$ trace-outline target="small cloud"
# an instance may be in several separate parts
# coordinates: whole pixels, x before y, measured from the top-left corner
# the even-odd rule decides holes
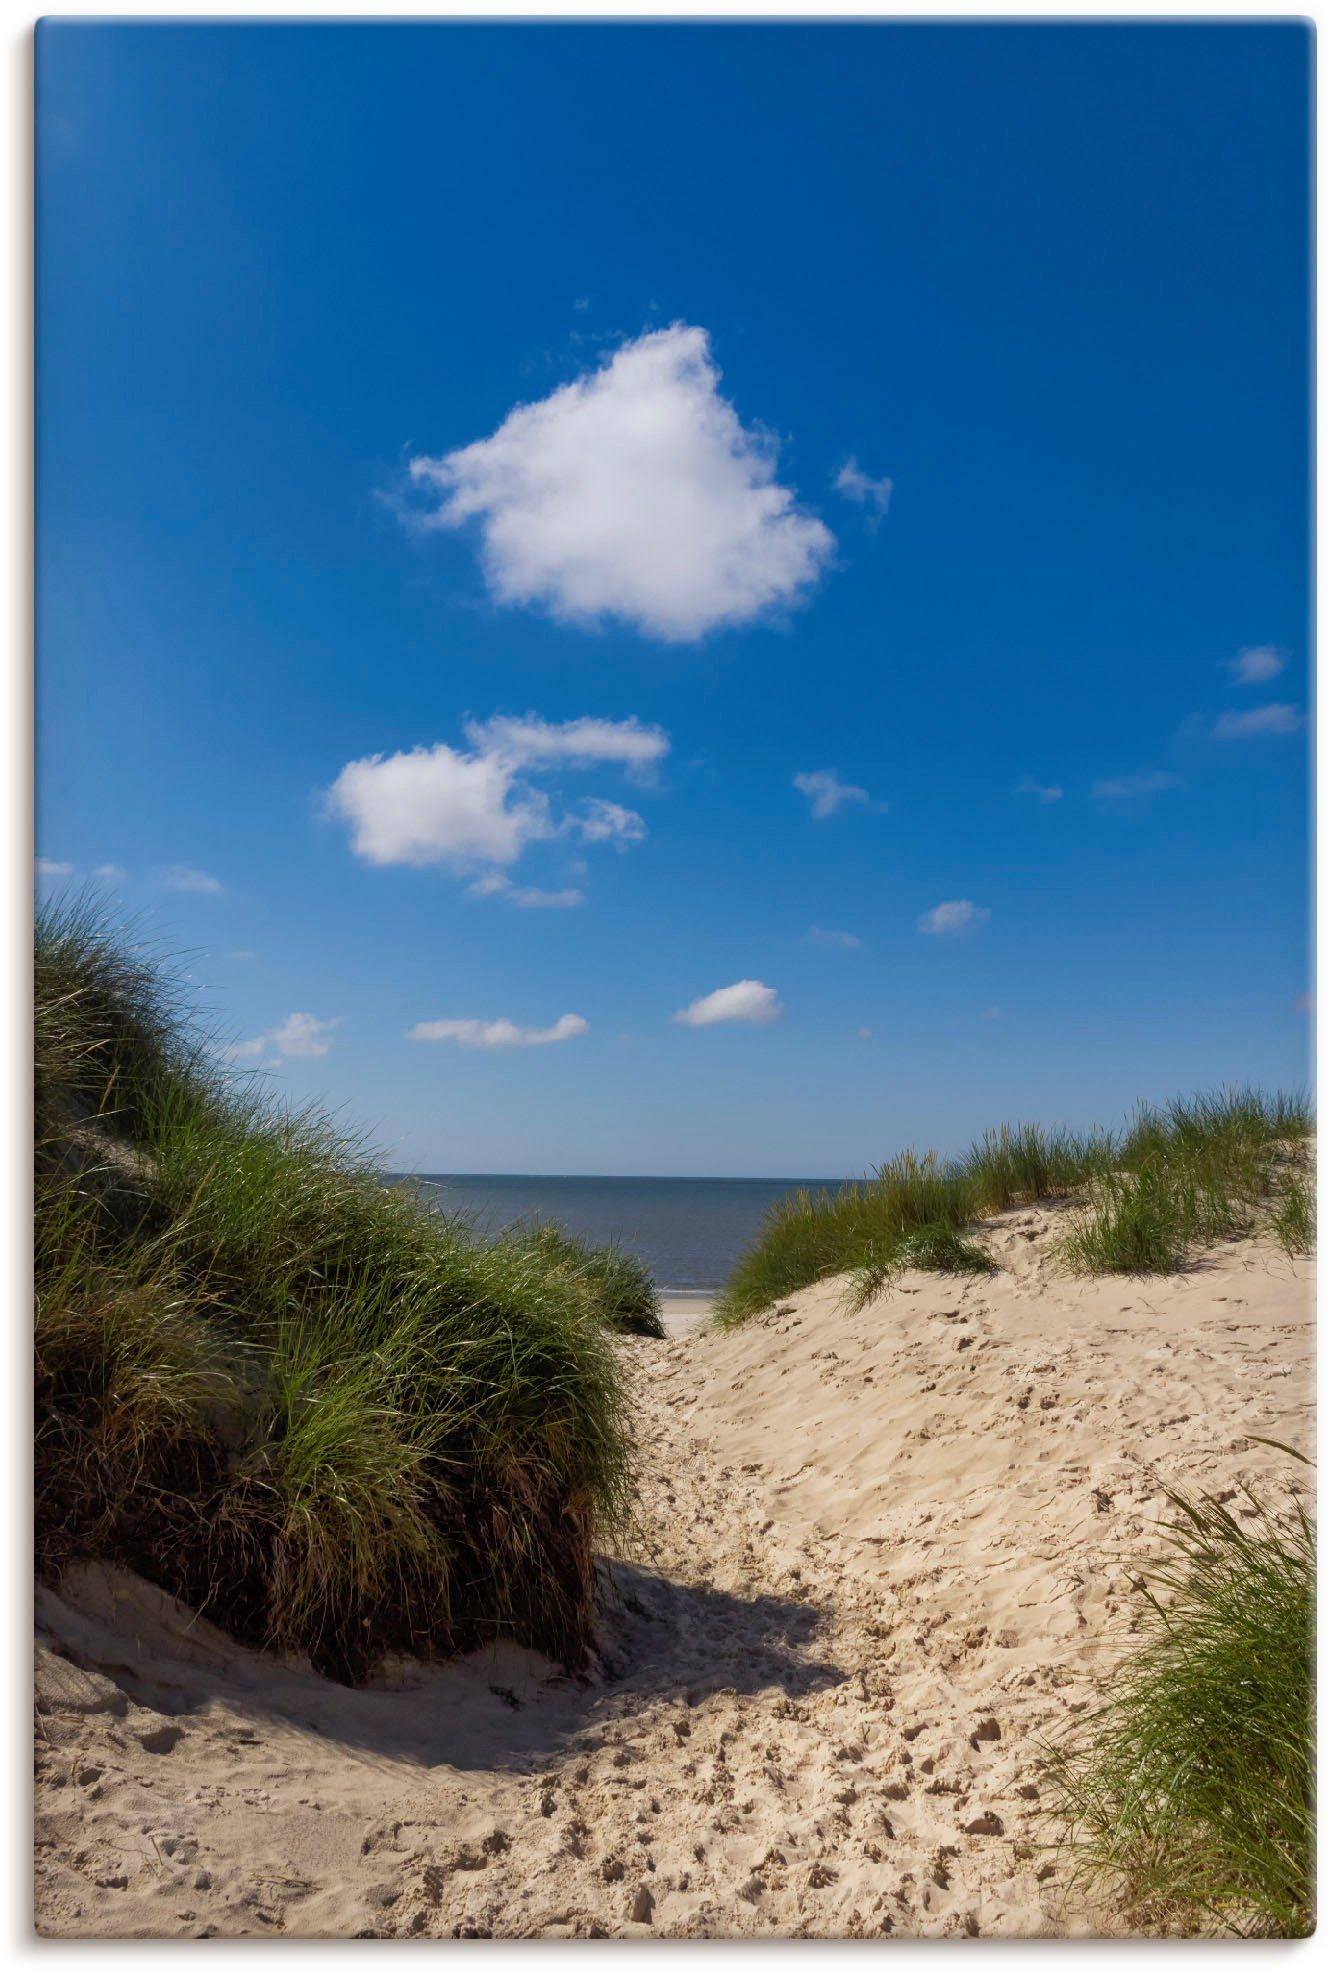
[[[1014,789],[1015,794],[1033,796],[1040,804],[1049,805],[1057,802],[1063,797],[1064,789],[1058,786],[1041,784],[1029,776],[1024,776],[1016,785]]]
[[[57,881],[66,879],[74,875],[76,866],[72,863],[43,857],[37,857],[35,863],[36,874],[39,879],[46,881]]]
[[[767,430],[745,426],[719,388],[721,377],[703,328],[678,324],[625,341],[604,363],[535,403],[517,405],[490,436],[444,454],[412,458],[399,509],[404,523],[421,531],[480,524],[482,570],[491,595],[501,603],[539,608],[559,620],[591,628],[611,618],[662,641],[688,643],[728,625],[748,623],[800,600],[831,561],[835,545],[831,532],[776,479],[777,443]]]
[[[1244,685],[1266,682],[1278,675],[1286,667],[1286,655],[1270,643],[1242,648],[1236,656],[1224,662],[1235,684]]]
[[[527,886],[517,886],[508,890],[508,899],[519,909],[566,909],[578,907],[585,901],[584,893],[576,888],[549,890]]]
[[[470,750],[441,743],[390,755],[374,755],[347,763],[326,794],[327,809],[350,824],[352,852],[376,866],[442,866],[459,873],[483,870],[471,887],[476,894],[498,893],[509,886],[501,871],[517,862],[531,844],[573,833],[589,843],[610,842],[619,849],[642,840],[648,831],[641,815],[611,800],[587,799],[562,817],[552,811],[550,795],[532,779],[536,774],[580,771],[597,765],[614,766],[636,780],[648,778],[670,748],[667,734],[632,717],[615,721],[587,717],[554,723],[530,715],[469,722],[465,730]]]
[[[172,865],[160,869],[157,876],[159,886],[176,892],[203,895],[216,895],[222,893],[223,885],[217,878],[203,871],[184,865]]]
[[[835,770],[796,773],[793,780],[794,787],[809,799],[813,818],[824,819],[835,815],[842,806],[850,804],[873,805],[866,790],[858,786],[843,782]]]
[[[701,1027],[727,1022],[769,1023],[779,1018],[783,1008],[774,989],[756,980],[742,980],[730,986],[718,989],[695,1000],[672,1016],[674,1022],[693,1027]]]
[[[852,455],[844,463],[833,480],[834,488],[849,500],[867,510],[867,527],[874,532],[887,510],[893,489],[893,481],[887,477],[875,479],[861,469]]]
[[[112,884],[121,884],[127,879],[127,872],[123,866],[113,862],[109,862],[95,867],[92,872],[93,878]]]
[[[584,893],[578,889],[547,890],[530,886],[516,886],[503,873],[491,871],[479,878],[468,886],[468,894],[479,896],[502,896],[515,907],[524,909],[543,908],[563,909],[577,907],[585,901]]]
[[[226,953],[227,958],[232,962],[244,963],[254,960],[257,954],[253,949],[239,949]]]
[[[590,306],[589,298],[585,296],[581,296],[574,298],[573,307],[577,312],[586,312]]]
[[[1303,716],[1292,704],[1274,703],[1242,713],[1223,713],[1217,719],[1212,729],[1214,738],[1228,740],[1267,735],[1285,735],[1297,732],[1303,723]]]
[[[998,1020],[1001,1016],[1002,1010],[997,1004],[989,1006],[982,1010],[981,1018],[986,1022]]]
[[[259,1061],[265,1053],[268,1043],[268,1035],[261,1035],[252,1039],[233,1043],[224,1047],[221,1051],[223,1059],[232,1063],[239,1063],[249,1061]]]
[[[561,1016],[552,1026],[542,1029],[520,1027],[510,1020],[449,1019],[421,1022],[410,1029],[407,1037],[415,1041],[434,1042],[451,1041],[462,1047],[484,1049],[517,1046],[537,1046],[553,1044],[586,1034],[590,1024],[580,1016],[570,1013]]]
[[[265,1058],[270,1047],[282,1058],[320,1058],[330,1051],[333,1031],[342,1023],[340,1019],[321,1020],[308,1013],[294,1011],[277,1028],[248,1040],[234,1043],[222,1050],[223,1058],[234,1063],[250,1061],[271,1065]]]
[[[287,1057],[310,1058],[322,1057],[329,1052],[333,1032],[341,1023],[340,1019],[321,1020],[308,1013],[296,1012],[288,1016],[270,1037],[278,1052]]]
[[[923,914],[917,921],[917,928],[922,934],[939,935],[959,935],[988,920],[991,915],[990,908],[978,906],[968,898],[944,901]]]
[[[1298,1014],[1311,1015],[1315,1013],[1315,1000],[1312,994],[1305,993],[1296,996],[1291,1003],[1291,1011]]]
[[[856,1036],[859,1040],[864,1041],[869,1040],[872,1036],[872,1029],[866,1026],[861,1026],[856,1031]]]
[[[857,950],[863,948],[863,941],[858,935],[843,931],[811,927],[806,935],[805,942],[810,945],[849,950]]]
[[[1099,801],[1129,801],[1148,798],[1154,794],[1176,788],[1182,784],[1178,775],[1163,771],[1151,771],[1096,782],[1092,789],[1092,798]]]
[[[621,848],[645,839],[646,825],[641,815],[612,801],[601,799],[590,799],[583,802],[580,813],[570,818],[570,826],[588,843],[610,842]]]

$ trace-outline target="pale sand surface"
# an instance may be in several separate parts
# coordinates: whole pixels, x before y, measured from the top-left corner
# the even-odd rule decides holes
[[[632,1559],[615,1563],[601,1661],[581,1680],[513,1648],[451,1666],[400,1671],[391,1688],[350,1691],[239,1648],[132,1578],[87,1568],[38,1602],[37,1917],[46,1935],[811,1936],[1087,1933],[1094,1919],[1063,1896],[1041,1811],[1038,1743],[1089,1698],[1091,1676],[1129,1636],[1167,1485],[1279,1495],[1302,1470],[1254,1436],[1312,1448],[1312,1264],[1256,1243],[1235,1244],[1174,1279],[1072,1281],[1049,1269],[1050,1216],[1024,1210],[986,1234],[1004,1271],[963,1280],[913,1274],[854,1316],[830,1281],[737,1331],[625,1343],[639,1404],[644,1470],[640,1537]]]
[[[711,1294],[675,1293],[668,1292],[662,1295],[661,1304],[662,1325],[671,1339],[680,1339],[707,1324],[711,1317],[715,1299]]]

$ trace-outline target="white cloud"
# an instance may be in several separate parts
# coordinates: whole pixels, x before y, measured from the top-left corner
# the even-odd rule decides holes
[[[988,920],[991,915],[989,908],[978,906],[968,898],[942,902],[918,918],[917,928],[922,934],[943,935],[958,935]]]
[[[621,847],[642,840],[646,833],[646,825],[641,815],[616,803],[602,799],[589,799],[582,804],[582,811],[570,819],[570,825],[589,843],[610,841]]]
[[[339,1018],[323,1020],[304,1012],[292,1012],[274,1029],[251,1039],[234,1043],[222,1050],[224,1058],[231,1062],[253,1061],[270,1066],[277,1063],[265,1060],[269,1047],[281,1058],[320,1058],[329,1052],[334,1031],[342,1022]]]
[[[719,389],[720,376],[704,329],[679,324],[624,342],[608,361],[536,403],[517,406],[490,437],[435,458],[416,457],[409,466],[412,487],[433,503],[406,516],[421,527],[456,528],[475,518],[482,527],[484,574],[493,595],[504,603],[541,607],[560,619],[590,626],[611,617],[667,642],[692,642],[721,626],[744,623],[796,600],[817,579],[834,551],[833,537],[819,519],[798,509],[791,491],[776,481],[776,441],[759,427],[746,428]]]
[[[308,1013],[294,1012],[288,1016],[270,1037],[278,1052],[287,1057],[312,1058],[325,1056],[330,1050],[332,1033],[341,1023],[340,1019],[321,1020]]]
[[[1274,703],[1242,713],[1233,712],[1220,714],[1212,728],[1213,736],[1220,739],[1236,739],[1270,734],[1283,735],[1294,733],[1303,723],[1303,717],[1292,704]]]
[[[508,899],[519,909],[566,909],[580,906],[585,900],[584,894],[579,888],[573,887],[556,890],[548,890],[530,886],[514,886],[507,891]]]
[[[858,935],[843,931],[811,927],[807,933],[805,942],[811,945],[850,950],[863,949],[863,941]]]
[[[834,769],[799,773],[794,776],[793,785],[810,800],[812,816],[817,820],[833,816],[844,804],[859,804],[872,805],[867,791],[861,787],[842,782]]]
[[[237,1063],[247,1061],[257,1061],[264,1055],[268,1045],[269,1036],[265,1034],[249,1040],[232,1043],[221,1050],[223,1058],[228,1062]]]
[[[871,530],[876,529],[888,506],[893,488],[893,481],[887,477],[876,479],[865,473],[859,466],[853,455],[843,463],[833,482],[835,489],[846,498],[867,510],[867,522]]]
[[[777,1020],[783,1009],[775,990],[756,980],[742,980],[730,986],[716,990],[695,1000],[672,1016],[674,1022],[696,1027],[734,1021],[764,1024]]]
[[[523,1028],[509,1020],[445,1019],[417,1023],[409,1032],[408,1039],[429,1042],[450,1041],[467,1048],[491,1048],[513,1046],[537,1046],[558,1043],[589,1032],[589,1023],[580,1016],[570,1013],[562,1016],[551,1026],[545,1029]]]
[[[480,863],[512,864],[527,843],[552,833],[545,794],[530,790],[516,794],[513,765],[495,755],[461,753],[442,743],[388,756],[375,755],[346,764],[328,793],[330,809],[351,823],[353,852],[376,865],[406,864],[417,867],[442,863],[457,868]]]
[[[1181,785],[1178,775],[1163,771],[1149,771],[1096,782],[1092,789],[1092,797],[1099,801],[1129,801],[1148,797],[1156,793],[1176,788]]]
[[[1227,660],[1226,665],[1235,683],[1240,685],[1267,682],[1285,669],[1286,655],[1271,644],[1241,648],[1235,657]]]
[[[441,743],[387,756],[375,755],[346,764],[327,793],[327,809],[350,824],[354,852],[374,865],[444,866],[461,873],[485,871],[471,886],[475,894],[509,893],[513,902],[524,902],[501,872],[517,861],[529,844],[572,831],[588,842],[612,842],[622,848],[646,835],[643,816],[610,800],[585,799],[578,810],[556,819],[548,795],[523,774],[613,765],[638,776],[650,770],[670,749],[667,735],[632,718],[619,721],[583,718],[556,724],[530,716],[468,723],[469,752]],[[526,892],[528,905],[557,895],[565,905],[582,900],[580,892]]]
[[[1040,804],[1047,805],[1058,802],[1063,796],[1064,788],[1053,785],[1042,785],[1029,776],[1025,776],[1015,785],[1014,793],[1034,796]]]
[[[123,883],[127,877],[127,872],[123,866],[113,862],[108,862],[94,868],[92,872],[94,878],[113,884]]]
[[[522,718],[495,716],[483,722],[472,721],[465,727],[469,742],[481,754],[498,756],[516,767],[561,765],[580,769],[601,763],[611,763],[642,771],[660,762],[669,750],[669,738],[660,727],[642,725],[635,717],[616,721],[586,717],[553,723],[529,714]]]
[[[44,880],[52,881],[65,879],[75,874],[75,865],[71,863],[38,856],[35,863],[37,876]]]
[[[184,865],[172,865],[159,870],[157,880],[161,887],[177,892],[204,895],[215,895],[222,893],[223,885],[217,878],[203,871]]]

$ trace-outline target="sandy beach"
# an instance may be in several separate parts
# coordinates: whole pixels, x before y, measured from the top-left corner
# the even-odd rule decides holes
[[[133,1577],[85,1566],[37,1598],[37,1925],[46,1936],[911,1936],[1083,1934],[1104,1924],[1065,1894],[1041,1797],[1040,1747],[1090,1696],[1093,1678],[1129,1640],[1168,1487],[1281,1497],[1300,1468],[1257,1437],[1312,1450],[1312,1263],[1260,1241],[1230,1243],[1170,1278],[1071,1280],[1048,1258],[1058,1213],[1011,1211],[983,1233],[1001,1270],[966,1280],[911,1273],[856,1314],[829,1280],[732,1332],[697,1327],[698,1299],[668,1309],[669,1340],[627,1341],[643,1462],[639,1525],[631,1552],[608,1559],[609,1591],[598,1661],[579,1679],[511,1647],[443,1667],[399,1666],[372,1688],[349,1690],[240,1647]]]

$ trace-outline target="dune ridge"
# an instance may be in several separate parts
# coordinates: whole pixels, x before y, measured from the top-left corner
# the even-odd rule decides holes
[[[1059,1208],[1007,1212],[981,1234],[1000,1270],[962,1280],[911,1272],[853,1313],[842,1280],[824,1281],[737,1329],[620,1343],[636,1406],[643,1477],[633,1552],[607,1561],[611,1590],[589,1674],[575,1678],[512,1646],[444,1666],[394,1665],[371,1689],[347,1690],[233,1643],[134,1578],[84,1566],[38,1600],[38,1921],[47,1936],[820,1936],[1075,1935],[1115,1929],[1115,1916],[1069,1899],[1041,1798],[1040,1745],[1090,1698],[1094,1677],[1132,1637],[1144,1565],[1160,1540],[1165,1488],[1285,1495],[1299,1469],[1256,1437],[1312,1450],[1312,1259],[1289,1260],[1271,1240],[1234,1240],[1164,1279],[1070,1278],[1052,1263]]]

